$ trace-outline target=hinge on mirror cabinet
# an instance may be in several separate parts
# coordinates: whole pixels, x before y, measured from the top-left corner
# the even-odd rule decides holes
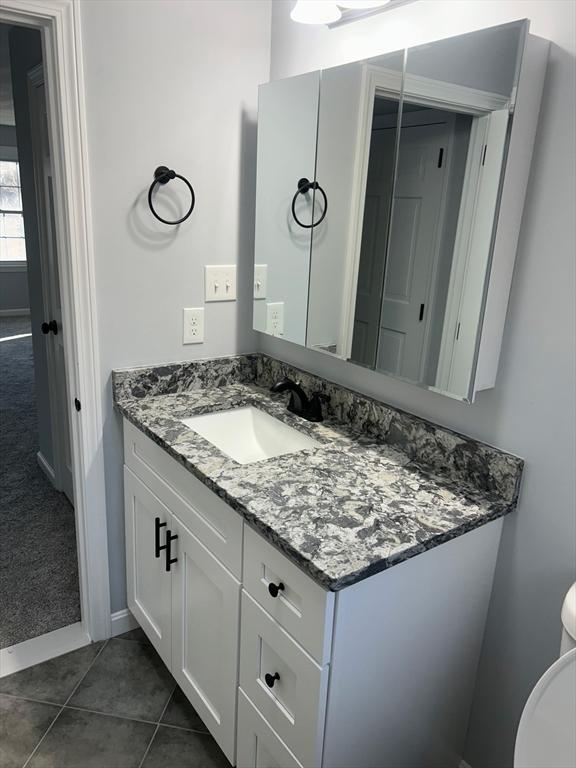
[[[442,167],[443,161],[444,148],[442,146],[439,150],[439,153],[437,167],[440,168]]]
[[[485,164],[487,148],[487,145],[484,145],[482,159],[481,165],[484,166]]]
[[[458,322],[457,327],[455,340],[457,341],[459,339],[460,327],[460,322]]]

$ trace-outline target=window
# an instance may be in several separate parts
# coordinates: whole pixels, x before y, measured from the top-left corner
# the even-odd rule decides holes
[[[0,165],[0,262],[26,262],[26,255],[22,206],[19,166],[18,162],[1,160]]]

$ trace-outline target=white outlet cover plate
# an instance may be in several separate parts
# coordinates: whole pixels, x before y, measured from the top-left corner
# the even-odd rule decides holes
[[[284,336],[284,302],[271,302],[266,305],[266,332],[271,335],[276,336]]]
[[[226,301],[235,301],[237,297],[237,286],[236,265],[205,265],[205,302]]]
[[[268,265],[264,264],[255,264],[254,269],[254,290],[253,299],[262,299],[266,298],[267,290],[267,273]]]
[[[183,308],[183,344],[204,343],[204,308]]]

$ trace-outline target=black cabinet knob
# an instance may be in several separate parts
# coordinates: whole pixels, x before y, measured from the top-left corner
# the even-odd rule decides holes
[[[266,684],[269,688],[273,688],[276,681],[280,680],[280,676],[277,672],[273,675],[272,675],[268,673],[265,674],[265,680]]]
[[[268,586],[268,590],[270,594],[275,599],[278,595],[279,591],[283,591],[285,588],[284,584],[280,581],[277,585],[271,582]]]
[[[58,326],[56,320],[52,320],[49,322],[43,322],[41,325],[41,330],[44,335],[46,335],[51,332],[55,335],[59,334],[58,333]]]

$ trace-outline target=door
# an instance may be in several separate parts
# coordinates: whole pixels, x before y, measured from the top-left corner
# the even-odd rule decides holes
[[[370,153],[364,212],[361,251],[359,266],[353,339],[351,357],[353,361],[368,366],[374,366],[376,359],[381,303],[381,294],[386,262],[386,252],[390,214],[391,198],[394,179],[394,164],[396,131],[395,127],[373,129],[370,144]]]
[[[166,571],[166,549],[159,549],[165,544],[167,531],[172,518],[170,512],[160,501],[128,468],[124,467],[125,519],[127,571],[127,595],[129,608],[166,664],[170,669],[171,663],[171,573]]]
[[[47,110],[43,67],[39,65],[28,73],[30,114],[30,124],[32,137],[35,184],[37,203],[44,321],[51,324],[52,329],[45,334],[47,349],[48,383],[50,402],[54,484],[57,490],[63,491],[73,505],[73,477],[64,345],[66,330],[63,326],[59,284],[59,270],[55,231],[55,220],[53,186],[53,170],[48,131]]]
[[[403,126],[401,134],[390,237],[384,281],[376,366],[378,370],[418,383],[422,381],[425,369],[426,342],[430,304],[433,294],[433,280],[439,253],[445,181],[445,159],[449,130],[446,124]]]
[[[172,673],[231,763],[235,761],[236,702],[237,694],[239,617],[240,583],[216,559],[185,526],[174,518],[172,530],[178,537],[174,554],[178,562],[174,564],[172,601],[173,631]]]

